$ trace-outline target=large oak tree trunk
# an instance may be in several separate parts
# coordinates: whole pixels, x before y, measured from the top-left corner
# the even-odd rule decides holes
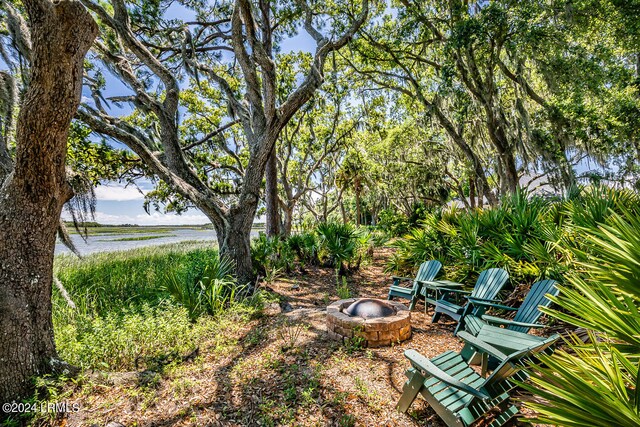
[[[249,285],[249,290],[253,290],[253,270],[250,247],[251,241],[251,230],[255,213],[255,207],[253,210],[249,209],[239,209],[228,217],[225,226],[218,233],[220,256],[230,258],[234,263],[236,267],[236,277],[240,285]]]
[[[57,364],[51,314],[51,295],[52,271],[56,230],[63,205],[73,195],[65,174],[66,146],[69,126],[80,102],[84,56],[97,34],[97,26],[81,4],[75,1],[24,0],[31,31],[32,50],[30,83],[21,106],[16,132],[17,150],[13,174],[8,176],[0,191],[0,402],[7,402],[27,396],[31,390],[31,377],[56,370]]]

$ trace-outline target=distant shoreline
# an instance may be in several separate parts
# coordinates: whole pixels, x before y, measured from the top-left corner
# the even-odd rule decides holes
[[[127,234],[150,233],[169,233],[174,230],[183,230],[188,229],[206,231],[214,231],[212,224],[196,225],[138,225],[128,224],[112,225],[106,224],[88,223],[85,227],[80,226],[80,232],[86,233],[90,236],[95,235],[112,235]],[[65,222],[69,233],[72,234],[78,234],[78,230],[74,227],[72,223]],[[255,223],[251,230],[263,230],[265,227],[265,223]]]

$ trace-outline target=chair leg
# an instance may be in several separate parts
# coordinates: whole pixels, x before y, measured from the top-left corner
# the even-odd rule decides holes
[[[409,307],[409,310],[412,311],[414,309],[417,302],[417,298],[416,297],[412,297]]]
[[[413,371],[410,377],[403,387],[403,392],[399,401],[396,406],[399,412],[405,413],[416,398],[422,386],[425,379],[423,375],[416,371]]]
[[[431,323],[437,323],[439,320],[442,314],[442,313],[437,310],[437,307],[434,311],[434,315],[433,315]]]
[[[486,353],[482,353],[481,358],[481,375],[482,377],[486,377],[488,369],[488,354]]]
[[[461,317],[454,331],[453,335],[456,336],[461,328],[463,327],[464,323],[464,317]]]

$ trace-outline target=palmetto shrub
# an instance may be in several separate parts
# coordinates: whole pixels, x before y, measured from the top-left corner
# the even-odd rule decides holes
[[[202,278],[195,282],[186,282],[179,279],[169,272],[166,288],[173,298],[187,309],[191,319],[195,319],[204,313],[215,315],[222,313],[225,309],[235,301],[236,295],[240,290],[233,276],[233,262],[228,258],[213,257],[205,268]]]
[[[358,247],[357,230],[353,225],[340,223],[320,223],[316,230],[319,237],[320,257],[329,266],[334,267],[341,275],[346,271],[345,264],[354,261],[358,253]]]
[[[287,241],[279,236],[268,236],[261,232],[258,237],[252,240],[251,251],[252,261],[256,274],[273,277],[282,272],[291,272],[294,262],[294,253]]]
[[[630,191],[600,186],[573,190],[565,199],[548,199],[521,191],[502,199],[498,207],[467,211],[448,208],[427,215],[421,228],[414,229],[392,244],[397,250],[386,267],[389,272],[406,273],[427,259],[438,259],[444,264],[447,277],[456,280],[472,280],[481,270],[492,267],[507,268],[513,283],[524,282],[531,283],[541,277],[561,278],[574,264],[575,250],[583,247],[584,234],[583,227],[592,227],[607,220],[611,214],[625,209],[637,213],[639,204],[637,195]]]
[[[365,227],[356,228],[352,224],[334,223],[321,223],[316,227],[316,232],[318,237],[319,259],[326,265],[335,268],[338,274],[345,274],[347,270],[358,270],[363,260],[371,257],[377,239],[374,233]]]
[[[300,262],[313,265],[317,265],[319,262],[318,256],[319,246],[318,238],[314,232],[306,232],[292,235],[287,239],[287,245],[296,255]]]
[[[526,404],[538,413],[535,421],[546,424],[564,426],[640,426],[640,377],[637,372],[640,355],[640,222],[638,214],[617,205],[622,214],[609,212],[600,218],[607,223],[583,228],[585,250],[577,252],[581,262],[578,268],[570,274],[569,284],[561,286],[560,296],[553,299],[560,309],[545,310],[551,315],[566,322],[589,330],[591,339],[588,345],[576,340],[570,343],[570,351],[558,351],[552,356],[542,357],[540,366],[532,366],[530,383],[523,386],[543,399]]]

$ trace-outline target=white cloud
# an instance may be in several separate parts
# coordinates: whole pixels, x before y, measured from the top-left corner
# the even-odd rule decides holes
[[[131,185],[127,187],[117,184],[111,184],[107,185],[99,185],[95,190],[96,197],[98,200],[109,201],[121,201],[142,200],[144,197],[145,190],[140,190]]]

